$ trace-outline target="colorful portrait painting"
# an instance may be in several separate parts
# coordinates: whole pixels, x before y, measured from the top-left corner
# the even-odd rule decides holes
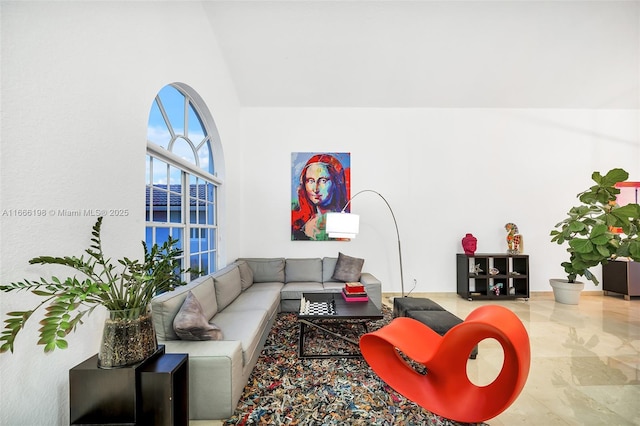
[[[341,212],[350,198],[350,153],[292,153],[291,211],[291,240],[303,240],[322,241],[331,240],[326,233],[325,222],[327,212]],[[350,212],[350,205],[345,211]]]

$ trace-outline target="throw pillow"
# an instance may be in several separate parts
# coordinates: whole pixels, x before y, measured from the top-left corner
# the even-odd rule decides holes
[[[352,257],[339,253],[332,279],[347,282],[355,282],[360,280],[362,268],[364,263],[364,259]]]
[[[173,323],[174,330],[179,338],[183,340],[223,340],[223,333],[217,325],[208,322],[204,316],[201,304],[193,293],[189,291],[186,298],[176,316]]]

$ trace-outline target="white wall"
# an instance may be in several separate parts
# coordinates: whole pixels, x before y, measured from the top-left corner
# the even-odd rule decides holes
[[[532,264],[532,291],[548,291],[547,278],[559,275],[563,249],[548,243],[548,232],[575,200],[575,194],[590,185],[590,172],[623,166],[634,180],[640,180],[640,116],[637,110],[465,109],[241,109],[211,26],[198,2],[1,2],[2,74],[0,161],[0,210],[122,208],[130,210],[128,217],[107,218],[104,226],[107,251],[115,258],[138,255],[144,232],[144,163],[147,117],[155,92],[170,82],[183,82],[194,88],[209,106],[221,136],[226,164],[224,228],[226,235],[225,257],[230,261],[239,256],[334,256],[340,251],[366,258],[365,268],[381,278],[384,291],[399,291],[395,238],[391,219],[381,200],[367,193],[355,199],[352,211],[362,213],[361,234],[351,243],[289,241],[290,152],[299,151],[351,151],[354,189],[378,189],[394,207],[402,236],[407,289],[415,277],[419,291],[454,291],[454,257],[464,233],[473,232],[478,238],[480,251],[504,251],[504,224],[511,220],[520,227]],[[0,354],[0,425],[68,424],[68,369],[96,353],[101,332],[102,312],[97,313],[69,337],[70,349],[44,356],[35,344],[38,326],[34,323],[19,336],[15,354]],[[63,217],[48,215],[44,217],[0,217],[0,283],[64,272],[26,264],[33,256],[79,254],[87,247],[94,217]],[[1,294],[0,314],[33,306],[39,300],[26,294]],[[176,22],[188,24],[188,30],[178,30]]]
[[[226,67],[217,51],[216,41],[199,3],[146,2],[2,2],[2,68],[1,211],[16,209],[43,209],[47,212],[62,209],[129,209],[127,217],[107,217],[103,225],[106,249],[113,258],[140,256],[144,229],[144,196],[146,128],[149,111],[155,95],[164,85],[174,82],[185,82],[200,94],[211,110],[224,143],[227,162],[238,163],[238,104]],[[15,354],[0,354],[0,425],[61,425],[69,423],[68,370],[97,352],[104,312],[98,310],[77,332],[69,336],[70,349],[43,355],[41,346],[36,347],[38,318],[18,336]],[[0,217],[0,282],[5,282],[69,272],[28,265],[27,260],[38,255],[80,255],[88,246],[93,217],[62,217],[48,214],[44,217]],[[32,308],[39,300],[29,294],[3,294],[0,305],[3,321],[7,312]],[[231,239],[226,251],[237,257],[237,244]],[[232,193],[240,190],[230,177],[227,188]],[[238,226],[232,215],[227,222],[230,229]],[[183,22],[187,29],[179,29]]]
[[[323,242],[289,241],[290,152],[351,152],[352,175],[352,194],[365,188],[379,191],[390,203],[396,216],[401,236],[406,291],[417,281],[416,291],[455,292],[455,252],[462,252],[461,239],[468,231],[478,237],[478,252],[506,252],[506,223],[515,222],[524,238],[525,252],[530,255],[531,291],[549,291],[548,278],[563,277],[564,248],[550,243],[548,235],[552,228],[577,201],[575,195],[592,185],[591,173],[621,166],[629,172],[632,180],[640,180],[640,151],[638,116],[635,110],[451,109],[244,109],[243,126],[247,140],[261,141],[253,145],[245,163],[244,185],[250,190],[244,191],[245,203],[257,208],[244,211],[243,253],[248,256],[267,256],[275,252],[283,256],[336,256],[339,251],[366,259],[364,269],[377,275],[383,281],[383,291],[400,291],[397,245],[392,219],[382,200],[373,194],[361,194],[352,203],[352,212],[361,214],[361,232],[352,242]],[[587,283],[586,290],[598,289]]]

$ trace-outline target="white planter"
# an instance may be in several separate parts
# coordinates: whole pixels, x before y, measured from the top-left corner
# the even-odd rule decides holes
[[[580,282],[569,283],[567,279],[550,279],[550,284],[553,290],[556,302],[565,304],[576,305],[579,303],[580,295],[584,287],[584,283]]]

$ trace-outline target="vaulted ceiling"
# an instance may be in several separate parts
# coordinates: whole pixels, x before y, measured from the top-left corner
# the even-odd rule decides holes
[[[458,107],[473,108],[640,108],[640,1],[360,1],[210,1],[204,3],[204,8],[231,72],[241,103],[245,106],[270,107],[413,107],[436,108]]]

